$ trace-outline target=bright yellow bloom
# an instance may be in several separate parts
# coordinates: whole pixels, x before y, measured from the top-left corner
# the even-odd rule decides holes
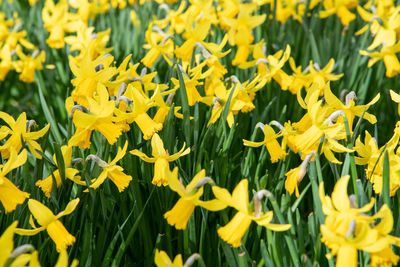
[[[186,187],[182,184],[182,180],[178,180],[178,167],[175,167],[171,173],[168,169],[167,172],[168,185],[170,189],[176,192],[180,195],[180,199],[178,201],[171,210],[165,213],[164,217],[170,225],[174,225],[176,229],[186,229],[187,223],[196,206],[200,206],[209,210],[214,211],[218,211],[224,209],[227,205],[216,199],[207,201],[200,200],[200,198],[203,194],[203,186],[207,183],[213,184],[212,178],[205,177],[205,171],[204,169],[197,173]]]
[[[260,146],[265,145],[269,153],[271,160],[272,163],[274,163],[281,159],[284,159],[287,153],[282,149],[280,145],[276,139],[280,136],[280,134],[276,134],[272,127],[267,124],[265,125],[261,123],[260,124],[256,124],[263,130],[264,136],[264,140],[261,142],[256,142],[250,141],[243,139],[243,142],[245,146],[255,147],[259,147]]]
[[[64,164],[63,168],[65,169],[65,178],[69,179],[78,184],[82,185],[86,185],[86,181],[80,181],[81,177],[76,175],[80,172],[79,171],[71,167],[72,153],[72,146],[62,146],[61,148]],[[37,186],[43,191],[49,199],[53,186],[53,177],[56,182],[56,187],[60,187],[62,183],[62,179],[59,169],[50,174],[47,178],[38,181],[34,184]],[[57,161],[55,153],[53,157],[54,161],[58,168],[60,168]]]
[[[373,197],[367,205],[357,209],[355,196],[349,197],[347,193],[347,187],[350,176],[348,175],[338,180],[332,193],[332,199],[324,194],[323,182],[319,187],[319,193],[322,205],[322,210],[327,216],[324,224],[321,226],[322,240],[330,249],[330,253],[326,255],[329,259],[337,254],[337,259],[336,266],[357,266],[357,250],[362,250],[371,253],[371,265],[376,266],[378,262],[389,264],[391,263],[396,264],[399,258],[392,253],[387,253],[391,250],[390,246],[393,244],[400,245],[400,239],[389,235],[393,226],[393,215],[385,203],[375,215],[371,216],[364,214],[373,207],[375,201]],[[384,260],[383,255],[390,256]]]
[[[173,58],[173,43],[171,39],[170,40],[171,35],[158,33],[152,30],[153,25],[151,22],[145,34],[145,39],[147,43],[142,47],[146,49],[150,49],[145,56],[141,61],[146,67],[151,68],[159,57],[162,55],[163,57],[169,65],[172,65],[170,58]]]
[[[380,94],[378,93],[373,100],[368,103],[369,104],[356,106],[354,100],[356,96],[354,92],[350,92],[346,97],[346,103],[344,104],[331,92],[329,84],[325,87],[324,94],[325,100],[328,106],[334,109],[343,111],[345,114],[351,131],[352,131],[353,121],[355,116],[360,117],[364,111],[368,110],[369,107],[377,102],[380,98]],[[367,120],[372,124],[376,124],[376,117],[368,112],[364,112],[363,118]]]
[[[28,206],[30,211],[40,226],[37,228],[31,216],[30,223],[33,229],[25,229],[17,228],[14,232],[20,235],[34,235],[46,229],[51,239],[55,242],[57,250],[58,251],[64,250],[75,242],[75,237],[70,234],[63,225],[58,219],[63,216],[68,215],[74,211],[79,202],[79,198],[76,198],[68,203],[64,211],[61,212],[56,215],[53,214],[51,210],[44,205],[33,199],[28,200]]]
[[[17,247],[14,251],[14,244],[13,239],[14,233],[18,223],[18,221],[14,221],[5,231],[0,237],[0,266],[25,266],[29,263],[29,267],[40,267],[37,256],[37,251],[35,251],[31,254],[26,254],[26,252],[33,251],[33,247],[29,245],[24,245],[24,249],[21,250],[22,247]]]
[[[288,224],[283,225],[270,223],[273,217],[273,212],[262,213],[262,206],[259,202],[254,204],[254,209],[249,208],[248,183],[248,179],[242,179],[233,191],[232,196],[226,189],[215,186],[212,187],[213,192],[217,199],[229,206],[233,207],[238,211],[231,221],[226,225],[218,229],[219,236],[225,241],[235,247],[239,247],[241,244],[241,239],[249,227],[252,221],[254,221],[258,224],[274,231],[283,231],[287,230],[292,226]],[[256,201],[261,201],[259,197]]]
[[[9,45],[6,44],[1,47],[0,56],[0,81],[4,81],[9,71],[13,68],[11,51],[10,50]]]
[[[31,152],[36,158],[41,159],[41,155],[37,151],[43,152],[40,146],[35,140],[36,140],[44,135],[49,130],[50,124],[47,125],[39,131],[35,132],[30,131],[31,126],[36,123],[33,121],[27,121],[25,111],[20,115],[16,121],[11,116],[4,112],[0,112],[0,118],[6,122],[8,126],[2,126],[0,129],[0,138],[2,139],[10,135],[11,135],[7,140],[4,145],[0,146],[1,154],[3,158],[7,159],[10,155],[11,150],[15,149],[18,153],[22,147],[22,142],[26,142]]]
[[[129,184],[132,179],[131,175],[127,175],[123,172],[124,168],[115,164],[124,157],[128,146],[128,142],[125,142],[124,149],[118,148],[118,152],[114,159],[109,163],[107,163],[98,158],[97,156],[91,155],[88,156],[87,159],[92,159],[96,161],[103,169],[99,176],[92,181],[93,183],[89,186],[92,188],[97,188],[104,182],[107,177],[115,184],[121,193]]]
[[[18,204],[22,204],[25,200],[30,194],[22,191],[15,186],[10,180],[5,177],[9,172],[25,163],[27,159],[27,152],[28,151],[24,150],[18,155],[16,151],[12,148],[8,161],[4,165],[0,165],[0,200],[4,207],[6,213],[10,212],[14,210]]]
[[[379,52],[368,52],[364,50],[360,50],[360,55],[365,55],[371,57],[371,58],[368,62],[368,67],[370,67],[380,60],[383,59],[386,69],[386,76],[390,78],[395,76],[400,73],[400,63],[398,59],[396,54],[400,51],[400,42],[397,42],[397,43],[391,46],[383,46]]]
[[[21,46],[17,45],[16,49],[15,51],[19,58],[20,59],[12,63],[15,69],[19,74],[20,72],[19,79],[24,82],[31,83],[35,81],[34,76],[36,69],[41,70],[43,69],[43,61],[44,63],[46,57],[44,51],[39,52],[39,50],[35,50],[31,55],[27,55],[22,52]]]
[[[110,80],[117,72],[116,67],[110,66],[114,60],[113,56],[107,55],[103,56],[103,55],[97,57],[93,59],[92,55],[96,42],[90,42],[90,45],[84,53],[81,61],[79,62],[71,56],[69,58],[69,63],[71,71],[77,77],[71,80],[71,82],[76,88],[70,93],[75,102],[86,107],[88,106],[88,100],[86,99],[93,97],[95,93],[99,90],[98,88],[102,85],[104,86],[110,84]]]
[[[347,25],[356,18],[356,15],[350,12],[349,9],[354,8],[358,5],[358,1],[354,0],[324,0],[323,3],[325,10],[321,11],[320,12],[319,14],[321,18],[325,18],[332,15],[336,13],[339,17],[341,21],[342,25]]]
[[[77,20],[76,16],[75,19],[73,14],[68,13],[68,4],[67,0],[62,0],[55,4],[54,4],[53,0],[46,0],[45,4],[42,10],[42,18],[44,23],[44,27],[50,32],[50,35],[46,42],[50,47],[55,48],[62,48],[65,46],[64,37],[65,31],[72,31],[79,25],[78,23],[70,20]]]
[[[168,185],[167,173],[170,171],[169,166],[169,162],[175,161],[180,157],[186,155],[190,153],[190,148],[185,149],[185,143],[181,150],[173,155],[169,155],[168,151],[165,150],[163,142],[156,132],[151,139],[152,152],[153,158],[149,157],[145,154],[137,149],[130,151],[130,153],[139,157],[146,162],[155,163],[154,168],[154,175],[152,183],[158,186],[164,185],[164,186]]]
[[[82,111],[83,109],[76,108],[73,114],[73,122],[77,128],[75,133],[69,141],[68,146],[78,146],[81,148],[89,148],[91,143],[90,140],[91,134],[93,130],[99,131],[107,140],[109,144],[114,144],[122,133],[122,125],[116,124],[116,122],[123,120],[114,116],[115,102],[109,99],[109,96],[106,88],[102,84],[98,88],[98,96],[96,100],[92,98],[88,98],[90,112],[86,113]]]

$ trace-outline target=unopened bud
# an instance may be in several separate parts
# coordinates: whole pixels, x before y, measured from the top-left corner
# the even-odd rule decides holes
[[[109,167],[112,165],[110,165],[106,162],[104,161],[96,155],[91,154],[87,156],[86,161],[90,160],[94,160],[100,167],[105,168],[105,167]]]
[[[188,267],[192,266],[195,261],[201,258],[202,257],[198,254],[196,253],[192,255],[191,255],[186,261],[183,266],[184,267]]]
[[[85,113],[88,113],[89,110],[85,107],[81,105],[75,105],[71,108],[70,117],[72,117],[75,111],[78,110]]]
[[[35,120],[29,120],[26,124],[27,133],[28,131],[29,133],[32,126],[36,126],[37,125]]]
[[[354,91],[352,91],[346,95],[346,105],[348,106],[350,103],[350,101],[354,101],[352,100],[356,99],[356,95]]]
[[[278,121],[274,120],[272,121],[268,124],[273,125],[277,127],[281,130],[285,129],[284,128],[284,126],[281,126],[283,125],[278,122]]]
[[[254,210],[255,217],[259,218],[260,217],[262,213],[262,209],[261,200],[264,196],[267,197],[273,196],[272,195],[270,191],[264,189],[259,191],[253,196]]]

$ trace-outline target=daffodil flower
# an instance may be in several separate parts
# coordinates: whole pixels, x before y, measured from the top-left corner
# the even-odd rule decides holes
[[[156,132],[151,139],[152,153],[153,157],[149,157],[141,151],[135,149],[129,152],[134,155],[139,157],[146,162],[155,163],[154,168],[154,175],[152,183],[158,186],[164,185],[164,186],[168,185],[167,173],[170,169],[169,168],[169,162],[177,160],[180,157],[186,155],[190,153],[190,148],[185,149],[185,143],[181,150],[173,155],[169,155],[168,151],[165,150],[163,142]]]
[[[85,113],[83,108],[78,106],[73,111],[73,122],[77,128],[75,133],[69,141],[68,146],[78,146],[81,148],[89,148],[91,144],[90,139],[93,130],[99,131],[107,140],[110,144],[114,144],[122,133],[122,126],[115,123],[123,119],[114,116],[115,102],[109,99],[108,92],[104,85],[100,85],[99,88],[97,101],[91,97],[87,99],[90,111]]]
[[[390,45],[384,46],[383,46],[379,52],[369,52],[364,50],[360,50],[360,55],[365,55],[371,57],[371,58],[368,62],[368,66],[369,68],[377,62],[382,59],[383,59],[386,69],[386,76],[390,78],[395,76],[400,73],[400,63],[398,59],[396,54],[400,51],[400,42],[398,42],[393,45],[389,46]]]
[[[78,184],[82,185],[86,185],[86,181],[80,181],[81,177],[77,175],[79,171],[71,167],[72,153],[72,146],[62,146],[61,149],[62,154],[64,163],[65,174],[65,178],[69,179]],[[53,176],[56,182],[56,187],[60,187],[62,183],[61,175],[59,169],[56,170],[46,178],[42,180],[36,181],[35,185],[42,189],[42,190],[49,199],[53,186]],[[56,165],[58,165],[56,155],[54,155],[53,158]],[[62,166],[56,166],[59,168]]]
[[[40,130],[36,132],[31,132],[31,126],[36,123],[33,121],[27,121],[25,112],[21,113],[21,114],[16,121],[11,116],[4,112],[0,112],[0,118],[7,123],[8,126],[2,126],[0,129],[0,135],[1,139],[11,135],[7,140],[0,148],[1,154],[3,158],[7,159],[10,155],[10,150],[15,149],[18,153],[22,147],[22,142],[26,142],[30,151],[36,158],[41,159],[41,155],[35,150],[42,152],[40,145],[34,140],[36,140],[44,135],[49,130],[50,124],[46,125],[45,127]]]
[[[186,187],[182,184],[182,180],[178,180],[178,167],[175,167],[171,173],[168,169],[167,172],[168,185],[170,189],[176,192],[180,195],[180,199],[178,201],[171,210],[165,213],[164,217],[170,225],[173,225],[177,229],[183,230],[186,229],[187,223],[196,206],[200,206],[209,210],[214,211],[218,211],[224,209],[226,206],[226,204],[217,199],[206,201],[199,200],[203,193],[203,186],[207,183],[213,184],[211,178],[205,176],[205,171],[204,169],[197,173]]]
[[[39,52],[39,50],[35,50],[31,55],[27,55],[23,53],[21,46],[17,45],[16,49],[15,51],[19,58],[19,60],[13,62],[13,65],[15,69],[19,74],[20,72],[19,78],[21,81],[29,83],[33,83],[35,79],[34,76],[36,70],[42,70],[43,68],[43,63],[45,60],[46,56],[44,51]]]
[[[233,207],[238,211],[231,221],[226,225],[218,229],[219,236],[225,241],[235,247],[239,247],[241,244],[241,239],[249,227],[252,221],[254,221],[259,225],[274,231],[283,231],[287,230],[292,226],[289,224],[272,224],[270,223],[273,217],[273,212],[271,211],[264,213],[262,212],[260,203],[254,203],[254,210],[251,209],[249,204],[248,187],[248,179],[242,179],[233,191],[232,196],[226,189],[215,186],[213,186],[212,190],[216,198],[227,205]],[[255,202],[260,201],[258,198]]]
[[[4,165],[0,165],[0,200],[4,207],[6,213],[10,212],[14,210],[18,204],[22,204],[25,200],[30,194],[22,191],[15,186],[10,180],[5,177],[9,172],[25,163],[27,159],[27,152],[28,151],[24,150],[19,154],[12,148],[10,156],[8,160]]]
[[[68,203],[64,211],[61,212],[56,215],[53,214],[51,210],[37,200],[31,199],[28,202],[28,206],[30,211],[40,226],[37,228],[31,216],[29,221],[33,229],[23,229],[19,228],[15,229],[15,233],[21,235],[26,235],[30,236],[35,235],[41,231],[46,230],[52,240],[55,242],[57,250],[58,251],[64,250],[75,242],[75,237],[70,234],[59,220],[63,216],[68,215],[74,211],[79,202],[79,198],[76,198]]]
[[[387,253],[391,250],[390,246],[393,244],[399,245],[400,239],[389,235],[393,226],[393,215],[385,203],[375,215],[369,216],[364,213],[368,211],[374,206],[375,199],[371,198],[370,202],[361,208],[357,208],[357,204],[355,200],[355,196],[348,196],[347,191],[347,187],[350,176],[346,175],[339,179],[335,185],[331,198],[325,195],[322,182],[319,187],[319,193],[322,205],[322,210],[327,216],[324,224],[321,226],[322,240],[330,249],[330,253],[326,255],[329,258],[337,256],[336,266],[357,266],[358,250],[362,250],[371,253],[371,262],[382,262],[397,264],[398,257],[392,253]],[[382,258],[383,254],[389,256],[389,258]]]
[[[34,248],[30,245],[23,245],[18,247],[14,250],[14,243],[13,239],[16,227],[17,227],[18,221],[14,221],[5,231],[0,237],[0,245],[1,249],[0,254],[0,266],[26,266],[27,263],[30,263],[29,266],[34,267],[41,266],[38,262],[37,251],[34,251]]]
[[[245,146],[255,147],[259,147],[260,146],[265,145],[269,153],[271,158],[271,162],[274,163],[281,159],[285,159],[286,153],[281,147],[277,140],[276,140],[280,135],[275,133],[275,132],[272,127],[266,124],[266,125],[260,123],[256,125],[259,127],[263,130],[264,136],[264,140],[261,142],[256,142],[250,141],[243,139],[243,142]]]
[[[115,164],[124,157],[128,146],[128,142],[125,142],[123,149],[119,148],[117,154],[113,160],[109,163],[105,162],[96,156],[94,155],[89,155],[86,160],[91,159],[96,161],[103,170],[98,177],[92,180],[93,183],[89,186],[95,189],[99,187],[103,183],[108,176],[111,180],[117,187],[120,193],[129,185],[129,183],[133,178],[129,175],[125,174],[123,171],[124,169],[120,166]]]
[[[356,96],[354,92],[350,92],[346,97],[346,103],[344,104],[331,92],[329,84],[325,87],[324,94],[325,100],[328,106],[334,109],[338,110],[342,110],[346,115],[350,129],[351,130],[355,116],[360,117],[364,112],[363,118],[367,120],[372,124],[376,124],[376,117],[373,115],[367,112],[364,113],[370,106],[374,104],[378,101],[380,97],[379,92],[369,103],[365,105],[360,105],[356,106],[354,100]]]

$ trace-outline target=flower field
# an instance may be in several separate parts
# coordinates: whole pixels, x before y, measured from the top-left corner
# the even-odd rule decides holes
[[[400,51],[400,2],[388,0],[355,1],[351,0],[187,0],[0,0],[0,266],[368,266],[397,266],[400,259],[400,63],[397,55]]]

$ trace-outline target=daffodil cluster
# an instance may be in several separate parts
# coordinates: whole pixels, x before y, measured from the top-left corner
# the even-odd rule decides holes
[[[23,82],[30,83],[34,82],[35,78],[34,75],[36,70],[42,70],[44,66],[43,65],[46,59],[45,51],[41,50],[27,39],[27,31],[23,29],[24,25],[16,12],[13,18],[7,18],[6,13],[0,11],[0,81],[4,81],[10,71],[16,71],[19,75],[19,79]]]

